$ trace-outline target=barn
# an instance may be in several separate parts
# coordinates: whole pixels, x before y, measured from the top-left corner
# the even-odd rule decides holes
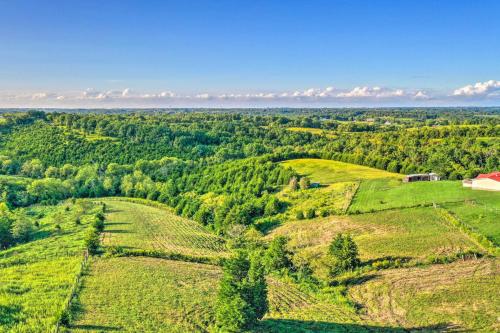
[[[422,174],[411,174],[404,177],[403,182],[407,182],[424,181],[439,181],[440,179],[439,175],[435,173],[426,173]]]
[[[496,171],[488,174],[479,174],[476,178],[472,179],[467,179],[463,181],[463,187],[469,187],[473,189],[484,190],[496,191],[500,191],[500,172]]]

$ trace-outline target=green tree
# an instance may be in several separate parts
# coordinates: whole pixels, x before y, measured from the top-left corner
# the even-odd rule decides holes
[[[309,188],[310,186],[310,181],[308,177],[302,177],[300,180],[300,186],[301,190],[304,190]]]
[[[223,269],[223,277],[220,284],[217,303],[216,314],[216,324],[220,331],[225,332],[238,332],[245,328],[249,328],[255,324],[257,320],[261,319],[268,309],[267,296],[267,286],[262,265],[258,260],[258,256],[253,256],[250,260],[247,253],[243,251],[238,251],[235,256],[225,261]]]
[[[32,223],[26,216],[22,215],[17,215],[12,225],[12,237],[18,242],[26,242],[30,240],[33,233],[33,225]]]
[[[277,198],[273,196],[267,202],[264,209],[264,215],[267,216],[271,216],[276,214],[279,213],[280,207],[280,202]]]
[[[37,178],[41,178],[43,177],[44,169],[42,162],[38,159],[32,159],[34,160],[27,161],[22,165],[21,172],[24,175],[28,177]]]
[[[289,269],[293,268],[292,259],[293,253],[287,249],[287,245],[288,241],[286,237],[282,236],[278,236],[272,240],[269,246],[265,252],[263,260],[264,265],[268,272],[274,271],[278,271],[284,269]]]
[[[340,232],[334,239],[331,243],[328,250],[328,254],[330,255],[331,259],[330,276],[333,277],[338,275],[344,272],[349,271],[354,269],[360,265],[360,261],[358,255],[358,249],[356,244],[350,235],[344,235]]]
[[[96,254],[98,251],[100,244],[99,233],[96,229],[92,228],[90,228],[87,232],[87,233],[84,240],[86,246],[90,254]]]
[[[8,215],[8,210],[7,206],[3,203],[0,202],[0,249],[4,249],[12,245],[13,241],[12,231],[11,230],[12,224],[12,220]]]
[[[298,189],[298,182],[297,177],[292,177],[289,182],[289,186],[290,190],[295,191]]]

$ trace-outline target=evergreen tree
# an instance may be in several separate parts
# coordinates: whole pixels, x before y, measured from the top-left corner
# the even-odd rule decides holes
[[[216,324],[219,329],[224,332],[238,332],[253,325],[264,316],[268,308],[267,297],[267,286],[262,265],[256,255],[249,259],[247,253],[243,251],[238,251],[235,256],[229,259],[224,263],[223,272],[223,277],[220,284],[216,312]]]
[[[292,260],[293,253],[287,249],[287,241],[286,237],[282,236],[278,236],[272,240],[268,248],[265,252],[263,260],[264,265],[269,272],[274,271],[278,271],[284,269],[289,269],[293,267]]]
[[[332,242],[329,247],[328,252],[332,260],[332,266],[331,264],[330,274],[332,277],[344,272],[351,270],[359,266],[360,262],[358,255],[358,250],[357,246],[354,241],[350,235],[344,235],[341,233],[336,236]]]

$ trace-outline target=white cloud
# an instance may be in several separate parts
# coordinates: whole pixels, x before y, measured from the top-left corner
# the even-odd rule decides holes
[[[497,95],[500,91],[500,81],[490,80],[485,82],[478,82],[473,85],[468,85],[454,90],[453,95],[456,96],[464,96],[471,97],[484,96]]]
[[[402,89],[398,89],[382,88],[377,86],[371,87],[363,86],[365,87],[356,87],[350,91],[338,93],[336,97],[347,98],[381,98],[402,97],[408,94]]]
[[[142,107],[172,107],[179,106],[183,107],[210,106],[214,107],[253,106],[352,106],[356,105],[363,106],[434,105],[494,105],[500,103],[500,81],[492,80],[465,86],[448,92],[439,92],[420,89],[403,89],[395,87],[369,86],[358,86],[351,89],[343,89],[330,86],[323,88],[311,88],[295,90],[244,92],[234,93],[230,92],[208,93],[179,94],[169,90],[161,90],[157,92],[141,92],[126,88],[119,90],[102,91],[90,88],[83,91],[63,92],[29,92],[20,93],[0,91],[0,106],[11,107]]]
[[[131,94],[131,90],[128,88],[127,88],[123,90],[122,93],[122,97],[129,97]]]
[[[415,99],[417,99],[426,100],[430,98],[426,93],[425,91],[420,90],[412,97]]]
[[[32,95],[31,98],[35,100],[38,99],[44,99],[48,97],[48,94],[46,93],[36,93]]]

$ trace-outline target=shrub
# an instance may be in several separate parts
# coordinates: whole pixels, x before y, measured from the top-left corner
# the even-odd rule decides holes
[[[302,211],[298,211],[296,214],[296,219],[301,220],[302,220],[306,217],[304,217],[304,213]]]
[[[33,225],[31,221],[27,218],[23,216],[20,216],[16,218],[17,219],[13,222],[12,229],[12,235],[15,240],[19,242],[24,242],[29,241],[32,235],[33,231]]]
[[[314,209],[312,208],[308,208],[310,209],[307,209],[305,213],[305,217],[306,219],[310,219],[314,218],[316,214]]]
[[[320,209],[319,215],[322,217],[326,217],[330,215],[330,212],[326,209],[322,209],[321,211]]]
[[[290,190],[295,191],[298,189],[298,182],[296,177],[292,177],[289,182],[289,186]]]
[[[98,233],[99,232],[102,232],[104,229],[104,215],[100,213],[99,213],[95,215],[93,220],[92,223],[92,227],[96,229]]]
[[[88,231],[86,236],[84,240],[85,241],[85,245],[87,248],[90,254],[96,254],[98,251],[100,243],[99,238],[99,234],[97,230],[91,227]]]
[[[305,177],[302,177],[300,180],[300,186],[301,190],[304,190],[309,188],[310,186],[310,182],[309,178]]]

